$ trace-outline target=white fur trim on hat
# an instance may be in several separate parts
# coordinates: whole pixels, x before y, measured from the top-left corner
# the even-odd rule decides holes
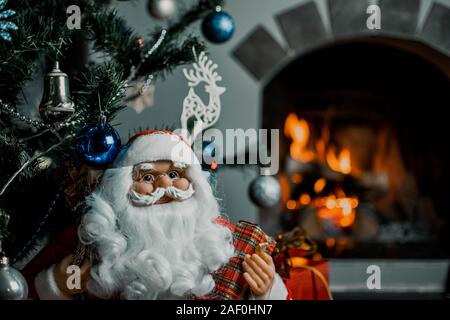
[[[177,135],[161,131],[156,131],[156,132],[141,135],[136,138],[128,145],[124,147],[114,163],[113,167],[121,167],[134,165],[139,163],[163,160],[168,160],[186,165],[199,164],[198,159],[190,146]]]

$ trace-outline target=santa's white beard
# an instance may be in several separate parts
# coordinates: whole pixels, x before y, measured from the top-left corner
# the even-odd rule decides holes
[[[84,216],[80,230],[80,238],[83,243],[95,245],[98,255],[91,271],[91,279],[88,283],[88,290],[99,297],[108,298],[117,294],[123,299],[161,299],[182,298],[191,293],[200,296],[211,292],[215,284],[210,272],[217,270],[233,256],[232,236],[230,230],[212,221],[220,215],[217,202],[208,188],[205,177],[193,171],[194,178],[201,181],[193,180],[195,193],[193,197],[183,201],[173,201],[169,203],[144,207],[136,207],[130,204],[129,200],[123,193],[132,182],[129,168],[120,168],[110,171],[104,178],[101,189],[88,199],[91,210]]]

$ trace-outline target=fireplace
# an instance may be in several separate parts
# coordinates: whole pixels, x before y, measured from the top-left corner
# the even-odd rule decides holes
[[[277,207],[260,210],[261,224],[273,233],[290,230],[300,224],[319,245],[325,257],[377,258],[437,258],[448,257],[448,240],[450,205],[448,194],[450,179],[450,157],[447,140],[449,123],[442,110],[450,105],[450,58],[424,45],[413,41],[374,37],[369,37],[336,42],[309,52],[288,63],[266,84],[263,93],[262,122],[264,129],[278,128],[280,132],[280,171],[278,176],[282,189],[282,200]]]

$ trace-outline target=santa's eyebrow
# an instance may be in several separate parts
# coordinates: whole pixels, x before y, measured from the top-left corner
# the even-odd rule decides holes
[[[142,170],[138,170],[137,172],[140,176],[150,173],[150,174],[154,174],[155,172],[155,170],[151,169],[146,169]]]
[[[166,172],[175,171],[179,173],[179,174],[183,174],[185,171],[185,169],[183,168],[176,167],[172,165],[168,171]]]
[[[137,164],[133,169],[133,179],[139,179],[143,176],[148,173],[153,173],[153,165],[149,163],[140,163],[142,164]]]
[[[142,163],[140,164],[139,164],[134,167],[134,171],[149,171],[153,169],[154,168],[152,164],[148,163]]]
[[[180,162],[173,162],[172,164],[172,168],[180,169],[184,169],[188,166],[184,163]]]

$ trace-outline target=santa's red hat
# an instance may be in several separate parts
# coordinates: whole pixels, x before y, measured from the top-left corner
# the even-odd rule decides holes
[[[115,161],[113,167],[121,167],[134,165],[139,163],[163,160],[170,160],[176,163],[187,165],[199,164],[198,158],[197,158],[190,145],[180,136],[173,132],[165,130],[145,130],[131,137]]]

